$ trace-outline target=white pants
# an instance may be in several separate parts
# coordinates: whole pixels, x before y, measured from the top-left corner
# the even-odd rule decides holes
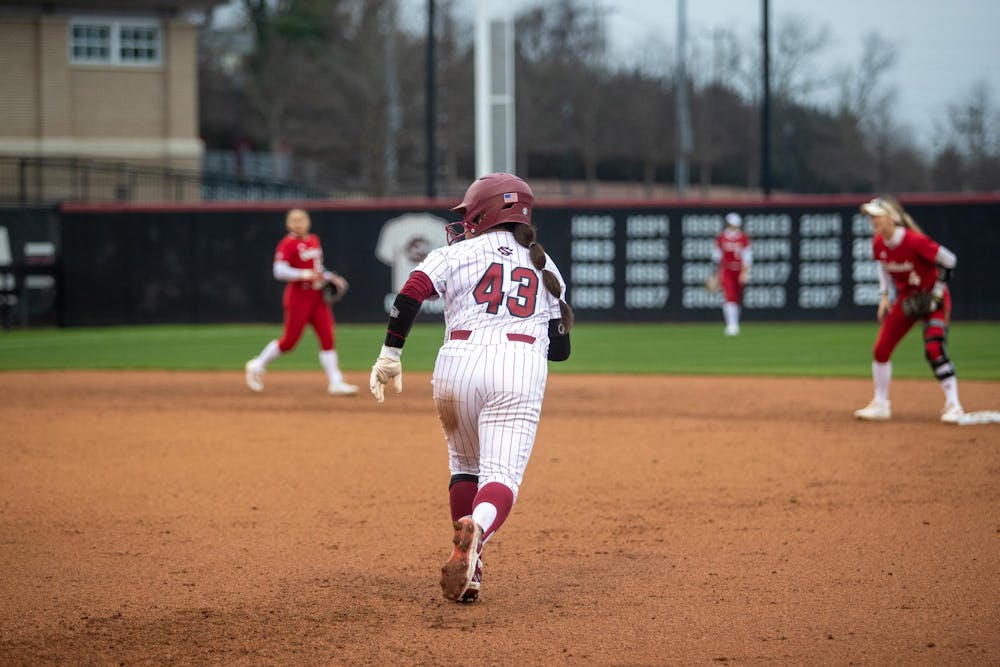
[[[499,482],[511,488],[516,497],[535,439],[547,377],[547,359],[538,346],[519,342],[492,344],[450,340],[443,345],[437,357],[432,379],[435,404],[449,448],[449,465],[451,474],[478,475],[480,488],[488,482]]]

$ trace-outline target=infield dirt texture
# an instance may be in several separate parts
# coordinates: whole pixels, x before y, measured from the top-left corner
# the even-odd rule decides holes
[[[936,422],[942,394],[931,379],[893,382],[894,420],[884,424],[855,422],[850,414],[870,399],[871,381],[551,375],[537,442],[514,513],[487,549],[481,602],[463,607],[440,598],[438,570],[450,552],[446,450],[433,410],[428,373],[404,373],[405,391],[379,406],[368,396],[327,398],[320,372],[272,372],[261,396],[246,390],[241,372],[3,372],[0,458],[0,664],[619,665],[817,664],[1000,665],[1000,425],[957,427]],[[1000,403],[1000,382],[961,382],[967,410],[995,409]],[[364,386],[368,376],[354,372],[347,379]]]

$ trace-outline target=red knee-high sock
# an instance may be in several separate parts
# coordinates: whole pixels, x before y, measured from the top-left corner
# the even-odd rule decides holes
[[[452,521],[455,521],[462,517],[470,515],[472,512],[473,502],[476,496],[478,488],[478,483],[471,480],[460,480],[452,483],[449,488],[449,498]]]
[[[472,504],[473,508],[483,502],[491,503],[497,510],[497,514],[493,523],[483,536],[484,540],[497,531],[509,515],[514,502],[513,491],[504,484],[497,482],[489,482],[478,491]]]

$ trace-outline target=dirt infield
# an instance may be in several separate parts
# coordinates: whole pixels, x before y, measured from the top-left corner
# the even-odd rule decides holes
[[[894,382],[894,420],[886,425],[854,422],[850,413],[870,398],[869,381],[552,375],[536,446],[514,513],[487,549],[481,602],[463,607],[440,598],[437,571],[450,551],[446,454],[425,374],[406,373],[406,391],[378,407],[370,397],[328,398],[318,372],[270,374],[265,394],[250,394],[239,373],[0,373],[0,665],[13,664],[660,665],[671,664],[1000,664],[1000,425],[954,427],[935,421],[942,397],[933,380]],[[971,410],[1000,408],[1000,383],[961,382],[963,401]]]

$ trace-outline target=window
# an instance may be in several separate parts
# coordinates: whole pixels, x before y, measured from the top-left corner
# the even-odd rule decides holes
[[[154,21],[95,19],[77,19],[70,22],[69,56],[72,64],[95,64],[153,66],[160,64],[162,51],[160,23]]]
[[[71,59],[75,62],[110,62],[111,54],[111,29],[110,25],[86,24],[72,24],[71,29]]]

